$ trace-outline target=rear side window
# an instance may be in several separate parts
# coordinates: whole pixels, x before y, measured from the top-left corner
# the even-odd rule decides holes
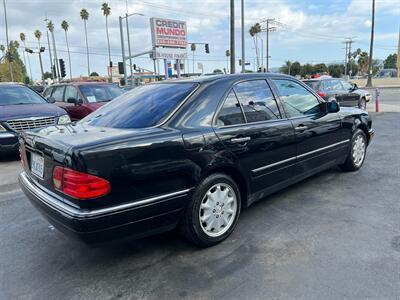
[[[242,107],[245,114],[246,119],[248,123],[272,120],[280,118],[280,113],[277,104],[267,83],[265,80],[253,80],[239,83],[234,86],[234,90],[239,101]]]
[[[316,91],[320,89],[320,81],[303,81],[303,82],[314,90],[316,90]]]
[[[341,84],[340,80],[327,80],[323,82],[324,90],[327,91],[342,90],[343,88]]]
[[[54,88],[49,87],[51,88],[47,88],[43,94],[43,95],[47,100],[49,98],[53,89]]]
[[[57,102],[62,102],[63,100],[63,96],[65,87],[63,86],[58,86],[60,87],[56,87],[52,95],[52,96],[55,100]]]
[[[117,128],[142,128],[154,126],[158,124],[177,108],[190,94],[197,87],[197,83],[161,83],[159,84],[150,84],[138,87],[122,95],[116,99],[108,103],[83,119],[80,122],[95,126]]]
[[[231,90],[224,102],[223,106],[220,111],[217,120],[217,125],[220,126],[226,126],[240,124],[245,123],[245,121],[243,113],[237,98],[233,90]]]
[[[300,84],[291,80],[281,79],[272,79],[277,88],[281,101],[290,117],[294,117],[301,116],[318,113],[320,112],[319,102],[317,98],[310,92]]]

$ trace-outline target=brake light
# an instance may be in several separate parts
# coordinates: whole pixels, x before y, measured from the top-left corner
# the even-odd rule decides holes
[[[317,91],[317,94],[323,98],[326,97],[326,93],[325,93],[321,91]]]
[[[69,196],[79,199],[86,199],[95,198],[106,195],[111,189],[110,184],[107,180],[101,178],[96,176],[80,172],[67,168],[56,166],[53,170],[53,184],[55,189],[60,191]]]

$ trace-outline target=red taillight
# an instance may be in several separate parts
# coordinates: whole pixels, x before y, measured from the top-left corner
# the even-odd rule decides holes
[[[72,197],[80,199],[88,199],[103,196],[110,191],[110,185],[108,181],[99,177],[92,175],[80,172],[67,168],[56,166],[53,170],[53,182],[54,188]]]
[[[317,91],[317,94],[323,98],[326,97],[326,93],[325,93],[321,91]]]

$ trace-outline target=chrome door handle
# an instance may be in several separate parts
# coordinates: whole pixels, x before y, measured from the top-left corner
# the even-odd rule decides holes
[[[233,138],[232,137],[231,142],[236,143],[243,143],[251,140],[251,137],[243,137],[239,138]]]
[[[308,129],[308,127],[303,125],[298,125],[300,126],[295,127],[295,131],[303,132],[304,131],[307,129]]]

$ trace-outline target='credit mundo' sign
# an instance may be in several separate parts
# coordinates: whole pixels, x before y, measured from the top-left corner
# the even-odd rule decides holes
[[[185,21],[181,21],[168,19],[158,18],[150,18],[151,29],[152,37],[152,41],[153,47],[160,47],[158,46],[167,47],[182,48],[186,48],[187,44],[187,30]]]

